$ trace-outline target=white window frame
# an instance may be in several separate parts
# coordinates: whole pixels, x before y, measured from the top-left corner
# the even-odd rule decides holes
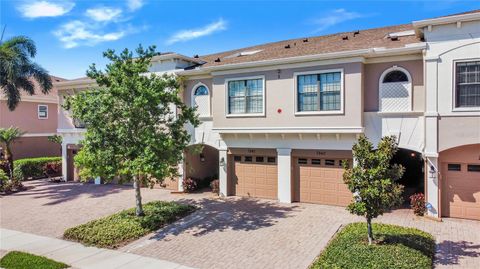
[[[378,111],[383,113],[382,108],[381,101],[381,94],[383,81],[386,75],[393,71],[400,71],[406,74],[408,81],[410,85],[409,90],[409,107],[408,111],[397,111],[400,112],[412,112],[413,110],[413,81],[410,72],[406,69],[402,67],[395,65],[391,67],[384,70],[379,79],[378,84]],[[385,113],[389,113],[391,112],[387,112]],[[396,110],[394,113],[397,112]]]
[[[224,84],[225,92],[225,114],[227,118],[234,117],[263,117],[265,116],[266,106],[266,84],[265,75],[259,75],[259,76],[237,77],[225,79],[225,86]],[[251,80],[254,79],[262,79],[262,89],[263,101],[262,112],[260,113],[251,113],[231,114],[229,112],[229,91],[228,86],[229,82],[233,81],[244,80]]]
[[[39,104],[37,107],[37,118],[40,120],[44,120],[48,119],[48,113],[49,115],[48,109],[48,105],[44,104]],[[40,107],[46,107],[46,117],[40,117]]]
[[[201,86],[203,86],[207,89],[208,95],[208,114],[204,115],[199,115],[200,118],[207,118],[211,117],[211,92],[208,86],[201,82],[199,82],[192,87],[191,96],[191,107],[195,107],[196,106],[195,101],[195,93],[197,89]]]
[[[458,63],[480,61],[480,58],[471,58],[467,59],[459,59],[453,60],[452,72],[451,72],[453,76],[452,81],[453,82],[452,87],[452,112],[475,112],[480,111],[480,107],[456,107],[456,79],[457,71],[456,64]]]
[[[309,115],[343,115],[344,113],[345,94],[344,81],[344,68],[338,68],[336,69],[328,69],[311,71],[299,72],[294,72],[294,109],[296,116]],[[334,73],[336,72],[340,72],[340,110],[318,111],[299,111],[298,102],[298,76],[303,75],[323,74],[326,73]]]

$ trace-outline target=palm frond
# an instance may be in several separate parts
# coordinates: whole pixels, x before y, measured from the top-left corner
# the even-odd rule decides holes
[[[34,41],[29,38],[25,36],[16,36],[9,39],[1,44],[0,47],[9,48],[17,47],[23,51],[31,57],[35,57],[37,50],[36,52],[36,47]]]

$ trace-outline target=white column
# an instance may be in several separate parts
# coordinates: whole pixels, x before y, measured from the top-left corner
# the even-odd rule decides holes
[[[291,170],[291,148],[277,148],[277,158],[278,180],[278,198],[279,202],[286,203],[292,203],[292,193]]]
[[[228,173],[227,167],[228,169],[227,150],[225,149],[220,149],[219,152],[219,196],[224,197],[228,196],[228,175],[227,171]]]
[[[178,170],[178,176],[177,181],[178,187],[178,191],[184,191],[183,187],[184,169],[184,161],[180,162],[182,163],[179,163],[177,168]]]
[[[426,174],[427,178],[426,187],[426,198],[428,213],[427,211],[428,216],[434,217],[436,218],[440,218],[439,211],[440,200],[439,193],[439,176],[438,157],[427,157],[427,165]]]
[[[440,217],[439,212],[440,203],[439,190],[440,186],[439,184],[438,149],[438,78],[438,67],[439,57],[436,55],[428,55],[425,60],[426,100],[425,125],[425,132],[424,136],[425,142],[424,155],[427,160],[426,179],[426,199],[428,212],[427,215],[432,217],[439,218]]]
[[[62,172],[63,180],[66,181],[67,181],[67,145],[64,141],[62,144]]]

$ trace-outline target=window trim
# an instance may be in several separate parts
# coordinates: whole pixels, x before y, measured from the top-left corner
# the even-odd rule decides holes
[[[395,65],[393,65],[393,66],[384,70],[381,75],[378,81],[378,111],[380,112],[384,112],[382,109],[381,102],[382,101],[381,97],[382,85],[384,84],[383,80],[387,74],[393,71],[401,71],[405,73],[407,77],[408,81],[410,85],[409,90],[409,109],[408,111],[397,111],[400,112],[400,113],[411,112],[413,111],[413,80],[409,71],[406,69],[402,67]],[[386,113],[390,113],[392,112],[385,112]],[[394,113],[398,112],[396,111],[392,113]]]
[[[461,63],[470,62],[480,61],[480,58],[469,58],[467,59],[457,59],[452,61],[453,66],[452,67],[452,104],[451,102],[452,108],[452,112],[476,112],[480,111],[480,106],[474,107],[456,107],[456,90],[457,90],[456,86],[457,68],[456,69],[457,63]]]
[[[259,76],[238,77],[234,77],[225,79],[224,85],[225,91],[225,115],[227,118],[244,117],[265,117],[266,113],[265,114],[266,108],[266,84],[265,75],[257,75]],[[262,79],[262,91],[263,99],[262,112],[260,113],[241,113],[233,114],[229,113],[229,91],[228,86],[229,82],[233,81],[246,80],[252,80],[255,79]]]
[[[193,86],[191,92],[191,107],[195,107],[195,102],[194,100],[195,96],[195,92],[200,86],[204,86],[207,90],[208,94],[207,93],[208,99],[208,114],[203,115],[199,115],[199,118],[210,118],[212,114],[211,111],[211,92],[208,86],[202,82],[199,82]]]
[[[48,109],[48,105],[44,104],[39,104],[37,107],[37,118],[40,120],[47,120],[48,118],[48,113],[49,115]],[[40,107],[46,107],[46,117],[40,117]]]
[[[345,94],[344,79],[344,68],[338,68],[336,69],[327,69],[310,71],[298,72],[294,72],[293,77],[294,75],[294,115],[297,116],[320,115],[343,115],[344,113]],[[299,111],[298,102],[298,76],[303,75],[323,74],[326,73],[333,73],[336,72],[340,72],[340,110],[320,111]]]

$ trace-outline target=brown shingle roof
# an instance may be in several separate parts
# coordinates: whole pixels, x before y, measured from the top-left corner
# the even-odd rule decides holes
[[[346,32],[307,38],[308,42],[304,42],[304,38],[275,42],[234,50],[213,54],[202,56],[199,58],[207,62],[203,67],[217,66],[221,65],[277,59],[299,56],[311,55],[372,48],[394,48],[403,47],[407,44],[422,42],[419,38],[413,35],[398,37],[398,41],[394,41],[386,37],[390,33],[413,30],[412,24],[404,24],[402,25],[390,26],[386,27],[362,30],[356,35],[352,32]],[[247,51],[255,51],[262,50],[254,54],[236,57],[232,55]],[[345,36],[349,36],[347,40],[343,40]],[[221,59],[217,63],[215,59]]]

